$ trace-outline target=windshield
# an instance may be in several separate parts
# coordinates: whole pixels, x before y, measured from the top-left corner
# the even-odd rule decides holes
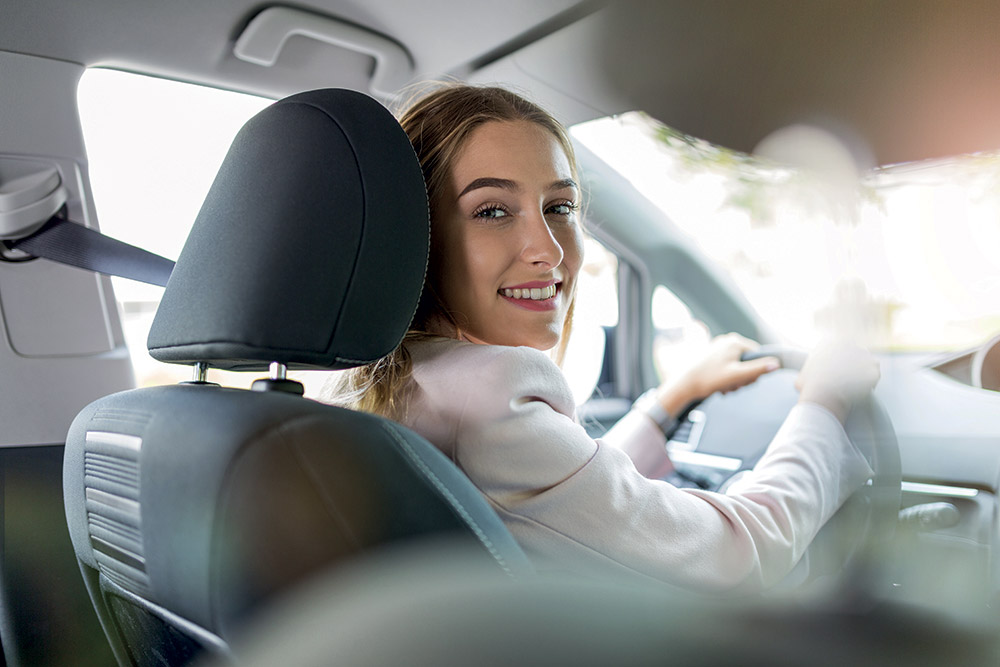
[[[1000,330],[1000,155],[980,155],[866,171],[832,188],[829,179],[716,147],[673,130],[642,113],[635,112],[574,126],[574,136],[633,183],[710,257],[725,267],[761,317],[790,342],[807,347],[833,332],[860,337],[874,348],[894,351],[957,350],[976,345]]]

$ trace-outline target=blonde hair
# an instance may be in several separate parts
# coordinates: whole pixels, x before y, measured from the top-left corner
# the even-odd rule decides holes
[[[398,116],[400,124],[412,143],[423,172],[433,219],[435,206],[457,156],[472,133],[484,123],[499,121],[526,121],[534,123],[547,130],[556,138],[567,157],[574,180],[579,181],[573,147],[564,127],[549,113],[520,95],[501,87],[448,83],[438,85],[429,92],[418,94]],[[370,364],[338,373],[323,389],[320,399],[339,405],[398,419],[405,415],[412,363],[406,347],[407,343],[434,336],[428,330],[428,324],[435,318],[448,323],[459,335],[461,330],[455,319],[440,300],[433,279],[435,270],[430,270],[415,316],[401,344],[386,356]],[[562,363],[570,333],[575,301],[575,294],[568,309],[555,355],[556,363]],[[432,241],[431,263],[436,260]]]

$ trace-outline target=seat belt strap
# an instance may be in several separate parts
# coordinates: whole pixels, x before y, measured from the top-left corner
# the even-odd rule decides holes
[[[27,237],[4,242],[8,247],[26,252],[34,256],[112,276],[122,277],[164,287],[175,263],[171,260],[107,236],[57,215],[52,218],[39,229]]]

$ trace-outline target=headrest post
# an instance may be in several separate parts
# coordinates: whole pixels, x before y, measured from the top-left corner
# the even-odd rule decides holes
[[[194,371],[192,381],[196,383],[202,384],[207,382],[207,375],[209,367],[208,362],[200,361],[193,366]]]
[[[251,386],[251,390],[264,392],[267,391],[278,391],[292,394],[300,396],[304,395],[304,385],[297,381],[287,379],[287,365],[280,362],[270,362],[270,377],[266,379],[262,378],[254,381]]]

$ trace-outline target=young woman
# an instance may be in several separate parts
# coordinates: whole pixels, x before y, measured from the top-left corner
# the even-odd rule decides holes
[[[442,87],[414,103],[400,118],[422,165],[430,199],[432,231],[430,264],[424,294],[410,333],[395,352],[375,364],[343,373],[323,392],[328,401],[385,415],[420,433],[452,459],[482,491],[518,541],[542,569],[610,568],[640,573],[678,584],[710,589],[755,589],[777,582],[790,571],[822,524],[872,473],[841,427],[854,398],[872,387],[879,373],[873,361],[861,352],[831,348],[813,356],[799,375],[800,399],[758,465],[723,494],[677,488],[658,479],[671,469],[660,424],[692,401],[744,385],[777,366],[773,358],[740,363],[739,355],[756,344],[733,334],[715,339],[704,359],[659,388],[600,440],[591,439],[576,421],[573,396],[558,366],[568,337],[581,256],[580,189],[572,147],[561,125],[537,106],[504,89],[455,85]]]

